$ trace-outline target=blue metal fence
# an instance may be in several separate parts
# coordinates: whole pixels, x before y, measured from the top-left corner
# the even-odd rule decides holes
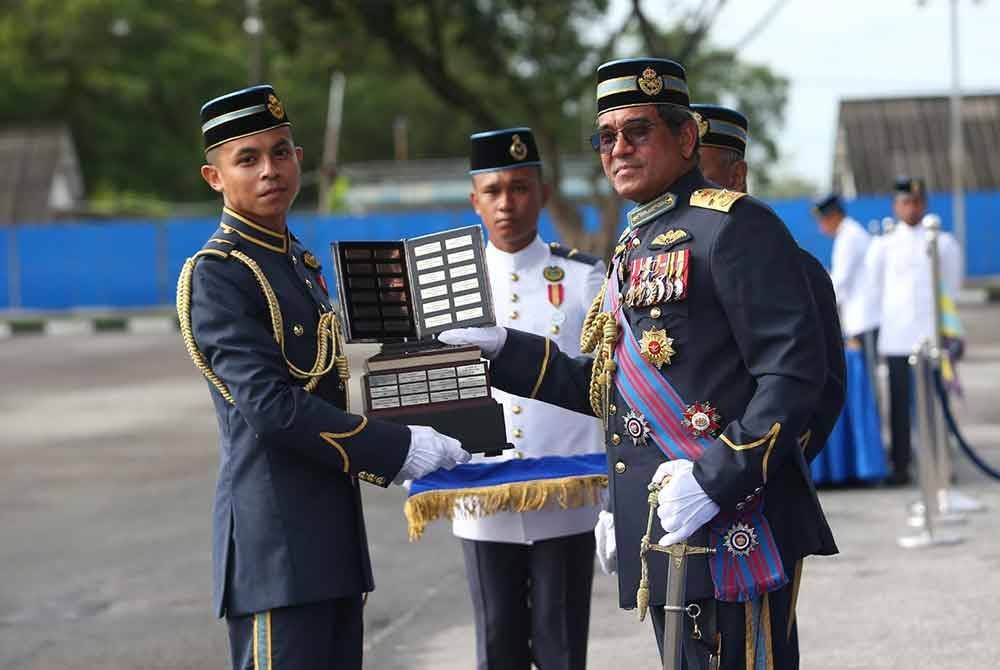
[[[0,236],[0,308],[59,309],[78,307],[146,307],[172,303],[176,278],[185,259],[200,248],[217,226],[216,217],[157,221],[129,220],[110,222],[90,221],[17,226]],[[398,239],[479,223],[475,214],[469,210],[340,216],[294,216],[290,221],[291,230],[321,258],[328,258],[327,246],[331,240]],[[1000,276],[1000,235],[994,222],[1000,221],[1000,193],[972,193],[967,196],[967,274],[974,278]],[[809,212],[810,202],[805,199],[775,201],[771,203],[802,246],[828,264],[832,242],[820,234]],[[890,200],[886,197],[863,197],[848,203],[849,213],[863,224],[890,214]],[[941,214],[945,229],[951,229],[950,195],[933,194],[928,209]],[[551,221],[544,214],[539,228],[546,240],[559,240]],[[584,212],[587,227],[596,226],[596,213],[591,209]]]

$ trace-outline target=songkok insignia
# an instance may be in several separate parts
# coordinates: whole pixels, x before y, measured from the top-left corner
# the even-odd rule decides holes
[[[650,428],[648,422],[642,414],[634,410],[630,410],[623,418],[626,433],[632,440],[635,447],[644,446],[650,433]]]
[[[283,105],[277,97],[273,93],[268,96],[267,106],[269,111],[276,120],[283,120],[285,116]]]
[[[551,282],[559,282],[565,277],[565,273],[564,269],[558,266],[546,266],[543,271],[543,275],[545,279]]]
[[[663,81],[652,67],[646,67],[638,79],[638,85],[643,92],[649,96],[655,96],[663,89]]]
[[[640,342],[640,350],[642,357],[659,369],[665,363],[669,365],[672,357],[676,353],[672,346],[674,341],[673,338],[668,337],[665,329],[650,329],[643,331]]]
[[[523,161],[527,157],[528,151],[527,145],[522,141],[519,134],[514,134],[509,149],[510,156],[517,161]]]
[[[303,253],[303,261],[306,266],[314,270],[318,269],[320,265],[316,257],[311,253],[311,252],[307,251]]]
[[[686,407],[684,414],[684,424],[689,430],[694,437],[703,437],[707,435],[715,435],[720,429],[721,425],[721,417],[716,408],[707,402],[692,403]]]
[[[701,114],[697,112],[692,112],[692,116],[697,124],[699,132],[699,138],[703,138],[709,130],[709,124]]]
[[[727,530],[723,540],[724,545],[727,550],[735,556],[740,557],[744,557],[749,556],[759,543],[756,530],[752,527],[742,522],[736,522]]]

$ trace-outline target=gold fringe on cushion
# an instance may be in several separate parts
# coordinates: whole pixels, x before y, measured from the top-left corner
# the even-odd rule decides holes
[[[502,511],[513,512],[539,511],[551,501],[555,502],[562,510],[600,504],[601,493],[608,485],[607,475],[589,475],[518,482],[484,487],[428,491],[411,496],[406,501],[404,511],[408,524],[409,541],[413,542],[419,540],[428,524],[443,517],[452,519],[456,511],[471,518],[482,518]]]

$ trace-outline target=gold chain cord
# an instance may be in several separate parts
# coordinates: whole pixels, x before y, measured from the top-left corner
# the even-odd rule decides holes
[[[613,377],[616,366],[613,356],[618,337],[618,325],[612,313],[601,311],[607,289],[607,281],[589,308],[582,328],[580,345],[582,353],[593,353],[594,360],[589,389],[589,398],[592,410],[607,425],[608,405]]]
[[[291,375],[296,378],[309,380],[302,387],[308,392],[312,392],[323,377],[336,367],[340,379],[345,382],[350,378],[348,359],[346,355],[343,336],[335,313],[331,311],[321,314],[317,328],[317,356],[310,371],[301,370],[290,361],[285,353],[283,321],[279,303],[273,289],[259,265],[251,258],[237,249],[228,253],[250,269],[262,291],[268,306],[274,337],[281,350],[283,358]],[[231,405],[234,400],[225,384],[214,374],[194,340],[190,314],[191,284],[196,258],[189,258],[183,267],[178,281],[177,306],[181,332],[188,353],[195,365]]]

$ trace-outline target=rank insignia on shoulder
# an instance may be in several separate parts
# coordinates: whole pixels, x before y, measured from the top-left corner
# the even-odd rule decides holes
[[[721,417],[716,408],[707,402],[699,402],[687,406],[684,413],[684,424],[689,430],[692,436],[696,437],[715,436],[721,428]]]
[[[635,410],[630,410],[623,418],[624,425],[626,434],[632,439],[634,446],[638,447],[644,446],[650,433],[649,423],[643,415]]]
[[[544,278],[550,282],[560,282],[565,276],[565,272],[563,268],[559,266],[548,266],[544,268],[543,273]]]
[[[640,342],[640,352],[643,358],[658,369],[665,363],[669,365],[672,358],[676,353],[672,346],[674,341],[673,338],[668,337],[665,329],[650,329],[643,331]]]
[[[729,212],[732,207],[738,200],[747,195],[746,193],[722,189],[706,188],[704,189],[699,189],[693,192],[690,199],[690,205],[714,210],[724,212]]]
[[[305,251],[303,254],[302,259],[305,265],[310,269],[315,270],[319,269],[320,265],[318,260],[310,251]]]
[[[680,243],[691,239],[691,235],[687,230],[681,229],[670,229],[656,236],[649,244],[649,249],[666,249],[674,246]]]

